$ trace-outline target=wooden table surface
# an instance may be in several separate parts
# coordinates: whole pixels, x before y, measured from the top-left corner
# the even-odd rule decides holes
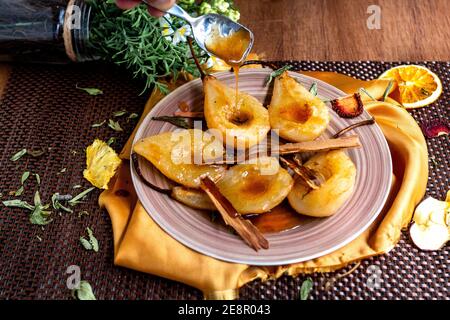
[[[255,33],[255,52],[264,53],[267,59],[280,60],[284,59],[307,60],[381,60],[385,61],[398,60],[410,61],[437,60],[450,61],[450,0],[234,0],[241,13],[241,22],[248,26]],[[368,29],[366,20],[372,15],[367,13],[369,5],[378,5],[381,10],[381,29]]]

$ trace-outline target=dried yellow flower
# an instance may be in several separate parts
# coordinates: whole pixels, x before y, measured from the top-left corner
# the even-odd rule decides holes
[[[108,184],[110,180],[114,175],[121,161],[116,152],[104,142],[98,139],[96,139],[86,150],[86,160],[87,168],[84,170],[83,175],[88,181],[96,187],[102,189],[108,189]]]

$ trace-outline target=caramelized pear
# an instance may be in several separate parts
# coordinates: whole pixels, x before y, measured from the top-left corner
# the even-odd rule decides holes
[[[217,183],[219,190],[231,203],[238,212],[242,214],[255,214],[267,212],[282,202],[290,191],[293,184],[293,179],[285,169],[281,168],[277,159],[272,157],[264,157],[258,159],[256,164],[239,164],[230,168]]]
[[[354,187],[356,175],[356,169],[354,164],[350,158],[342,150],[335,150],[316,154],[303,165],[317,172],[324,176],[325,182],[317,189],[311,189],[305,185],[301,179],[296,180],[292,189],[288,196],[289,203],[298,213],[309,216],[318,217],[325,217],[333,215],[343,204],[350,196]]]
[[[281,76],[275,79],[273,94],[269,108],[270,122],[272,129],[278,129],[281,137],[287,140],[298,142],[314,140],[324,132],[330,120],[328,108],[322,100],[312,94],[286,72],[284,72]]]
[[[264,139],[270,129],[269,117],[267,109],[255,98],[246,93],[240,92],[236,95],[235,89],[228,87],[212,76],[207,76],[203,81],[205,94],[204,109],[205,118],[209,129],[217,129],[226,145],[233,148],[242,149],[248,148],[258,143]]]
[[[194,209],[207,210],[215,211],[217,209],[208,196],[203,190],[197,189],[188,188],[181,186],[177,186],[172,189],[171,197],[176,200]]]
[[[172,132],[167,132],[145,138],[140,140],[134,145],[133,150],[138,154],[142,156],[152,163],[158,170],[168,178],[184,186],[192,188],[199,188],[201,176],[208,175],[215,181],[225,170],[225,166],[209,165],[203,165],[195,164],[207,160],[220,156],[223,152],[223,146],[221,141],[215,137],[198,129],[191,129],[189,130],[179,130]]]

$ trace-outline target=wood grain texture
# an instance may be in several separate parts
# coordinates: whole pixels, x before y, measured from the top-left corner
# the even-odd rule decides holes
[[[291,59],[300,60],[382,60],[386,61],[397,60],[411,61],[416,60],[450,60],[450,0],[444,0],[251,0],[234,0],[241,13],[241,22],[249,27],[255,34],[255,52],[264,53],[266,59],[277,60]],[[381,30],[369,30],[367,26],[368,13],[366,8],[375,4],[381,7]]]

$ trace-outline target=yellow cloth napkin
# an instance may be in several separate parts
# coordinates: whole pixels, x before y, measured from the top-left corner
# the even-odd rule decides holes
[[[424,195],[428,176],[427,147],[420,128],[408,112],[392,103],[371,101],[365,97],[366,110],[372,114],[381,128],[389,144],[393,158],[394,178],[389,198],[383,211],[375,222],[359,237],[341,249],[322,257],[306,262],[283,266],[261,267],[224,262],[201,254],[186,247],[169,236],[152,220],[137,199],[131,180],[128,159],[134,132],[120,155],[124,161],[109,190],[104,191],[99,198],[99,204],[109,212],[112,222],[114,238],[114,264],[182,282],[202,290],[206,299],[236,299],[239,287],[255,279],[276,278],[286,273],[292,276],[304,273],[333,271],[370,256],[386,253],[394,247],[400,237],[402,228],[406,227],[410,220],[415,207]],[[348,93],[353,93],[364,87],[376,99],[381,98],[388,84],[384,80],[363,81],[335,73],[327,72],[307,72],[306,74],[330,83]],[[163,96],[154,90],[145,108],[142,119]]]

